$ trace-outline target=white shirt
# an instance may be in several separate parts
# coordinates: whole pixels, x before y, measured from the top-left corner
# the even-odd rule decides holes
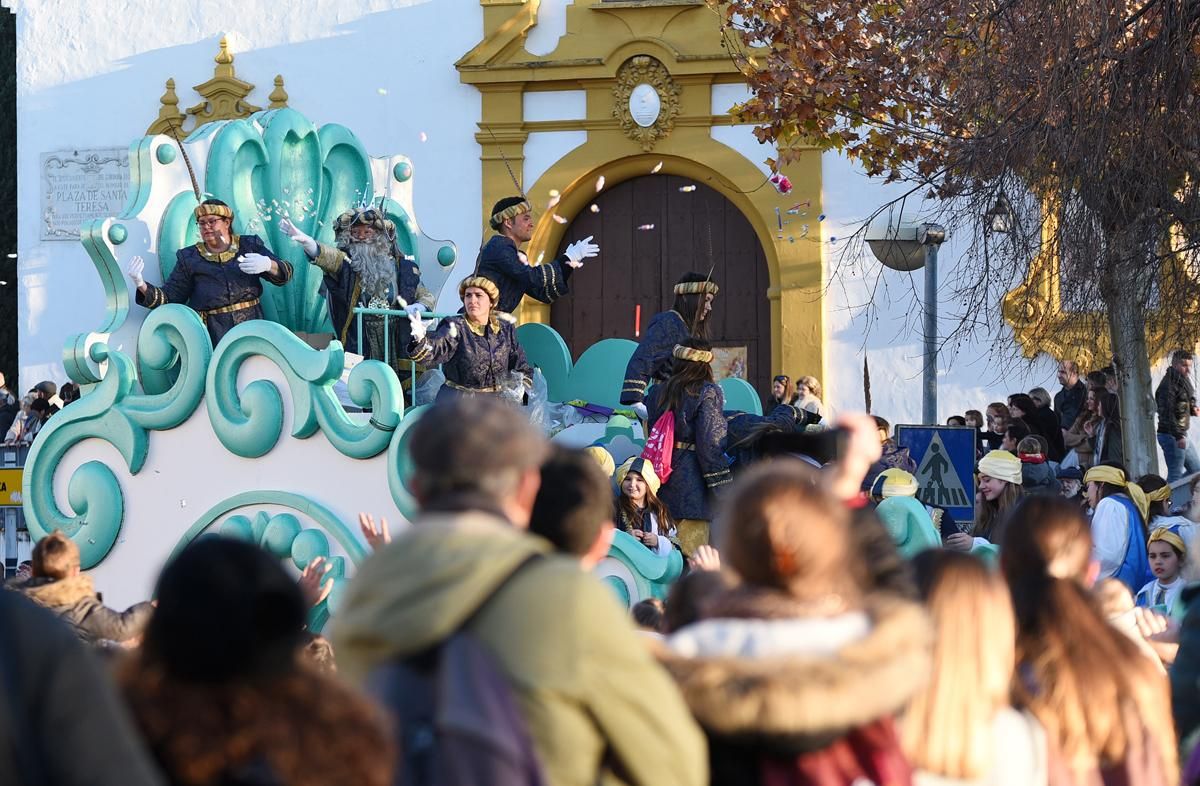
[[[1157,579],[1147,583],[1136,595],[1136,605],[1144,607],[1151,607],[1157,605],[1155,601],[1161,591],[1163,598],[1162,604],[1169,614],[1174,605],[1176,600],[1184,587],[1185,583],[1178,575],[1171,583],[1163,584]]]
[[[1113,577],[1118,571],[1124,560],[1130,537],[1130,524],[1127,510],[1122,503],[1112,497],[1101,499],[1092,517],[1091,525],[1093,540],[1093,558],[1101,564],[1098,579]]]

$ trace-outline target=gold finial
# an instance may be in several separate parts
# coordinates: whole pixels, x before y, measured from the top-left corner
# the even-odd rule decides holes
[[[160,99],[161,105],[158,117],[155,121],[147,130],[148,135],[168,133],[172,125],[178,128],[182,128],[183,122],[186,118],[185,114],[178,109],[179,99],[175,91],[175,82],[173,78],[166,80],[165,91]]]
[[[282,75],[276,75],[274,79],[275,88],[268,96],[270,102],[269,109],[277,109],[286,108],[289,97],[284,87],[284,80]]]
[[[214,60],[217,66],[214,70],[214,76],[219,77],[232,77],[235,75],[233,65],[234,57],[228,50],[228,43],[226,35],[222,35],[219,44],[219,51]]]

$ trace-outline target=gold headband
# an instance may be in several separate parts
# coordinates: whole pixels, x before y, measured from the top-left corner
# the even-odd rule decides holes
[[[1139,511],[1144,521],[1148,521],[1149,501],[1143,489],[1135,483],[1128,482],[1125,473],[1116,467],[1106,466],[1092,466],[1084,476],[1084,483],[1095,482],[1105,483],[1124,489]]]
[[[675,345],[672,352],[674,358],[688,361],[704,363],[711,363],[713,359],[713,353],[710,351],[696,349],[679,345]]]
[[[498,288],[494,282],[482,276],[470,276],[462,281],[459,288],[460,298],[464,297],[468,288],[477,288],[483,290],[488,296],[493,307],[497,305],[500,299]]]
[[[1186,555],[1187,549],[1185,544],[1181,536],[1165,527],[1161,527],[1154,530],[1151,534],[1148,540],[1148,544],[1159,541],[1168,543],[1181,555]]]
[[[1152,492],[1149,492],[1145,495],[1150,502],[1161,502],[1169,500],[1171,498],[1172,488],[1168,485],[1164,485],[1164,486]]]
[[[674,293],[677,295],[698,294],[703,293],[717,295],[719,291],[718,285],[714,282],[710,280],[708,281],[679,283],[674,286]]]
[[[498,226],[508,219],[514,218],[522,213],[532,212],[532,205],[527,201],[523,201],[510,206],[492,215],[490,220],[493,226]]]
[[[233,219],[233,213],[231,208],[227,205],[205,204],[199,204],[194,211],[194,217],[198,219],[205,216],[216,216],[229,219]]]

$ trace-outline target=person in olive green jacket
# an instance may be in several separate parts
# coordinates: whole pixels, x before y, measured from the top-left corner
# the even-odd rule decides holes
[[[540,482],[539,467],[548,450],[543,436],[509,403],[478,399],[441,403],[422,416],[412,433],[413,488],[422,509],[412,527],[368,559],[350,584],[334,624],[334,639],[341,673],[356,681],[387,660],[418,653],[447,638],[470,618],[469,630],[497,660],[523,713],[548,782],[559,786],[617,784],[701,786],[708,783],[706,743],[671,679],[654,660],[608,587],[579,568],[578,560],[552,554],[549,542],[524,532]],[[545,555],[505,583],[510,574],[533,554]]]

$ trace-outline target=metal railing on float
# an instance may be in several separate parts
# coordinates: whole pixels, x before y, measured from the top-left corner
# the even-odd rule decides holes
[[[363,307],[355,307],[352,312],[355,316],[357,345],[360,354],[365,358],[363,332],[363,316],[380,316],[384,317],[383,332],[383,359],[391,358],[391,349],[390,318],[397,318],[407,321],[409,317],[408,312],[397,309],[387,309]],[[425,311],[420,314],[423,320],[433,319],[438,320],[458,315],[455,313],[440,313]],[[417,367],[415,363],[410,362],[409,374],[410,378],[410,390],[415,390],[417,373]],[[398,360],[411,360],[404,354],[398,354]],[[400,348],[403,353],[405,348]]]

